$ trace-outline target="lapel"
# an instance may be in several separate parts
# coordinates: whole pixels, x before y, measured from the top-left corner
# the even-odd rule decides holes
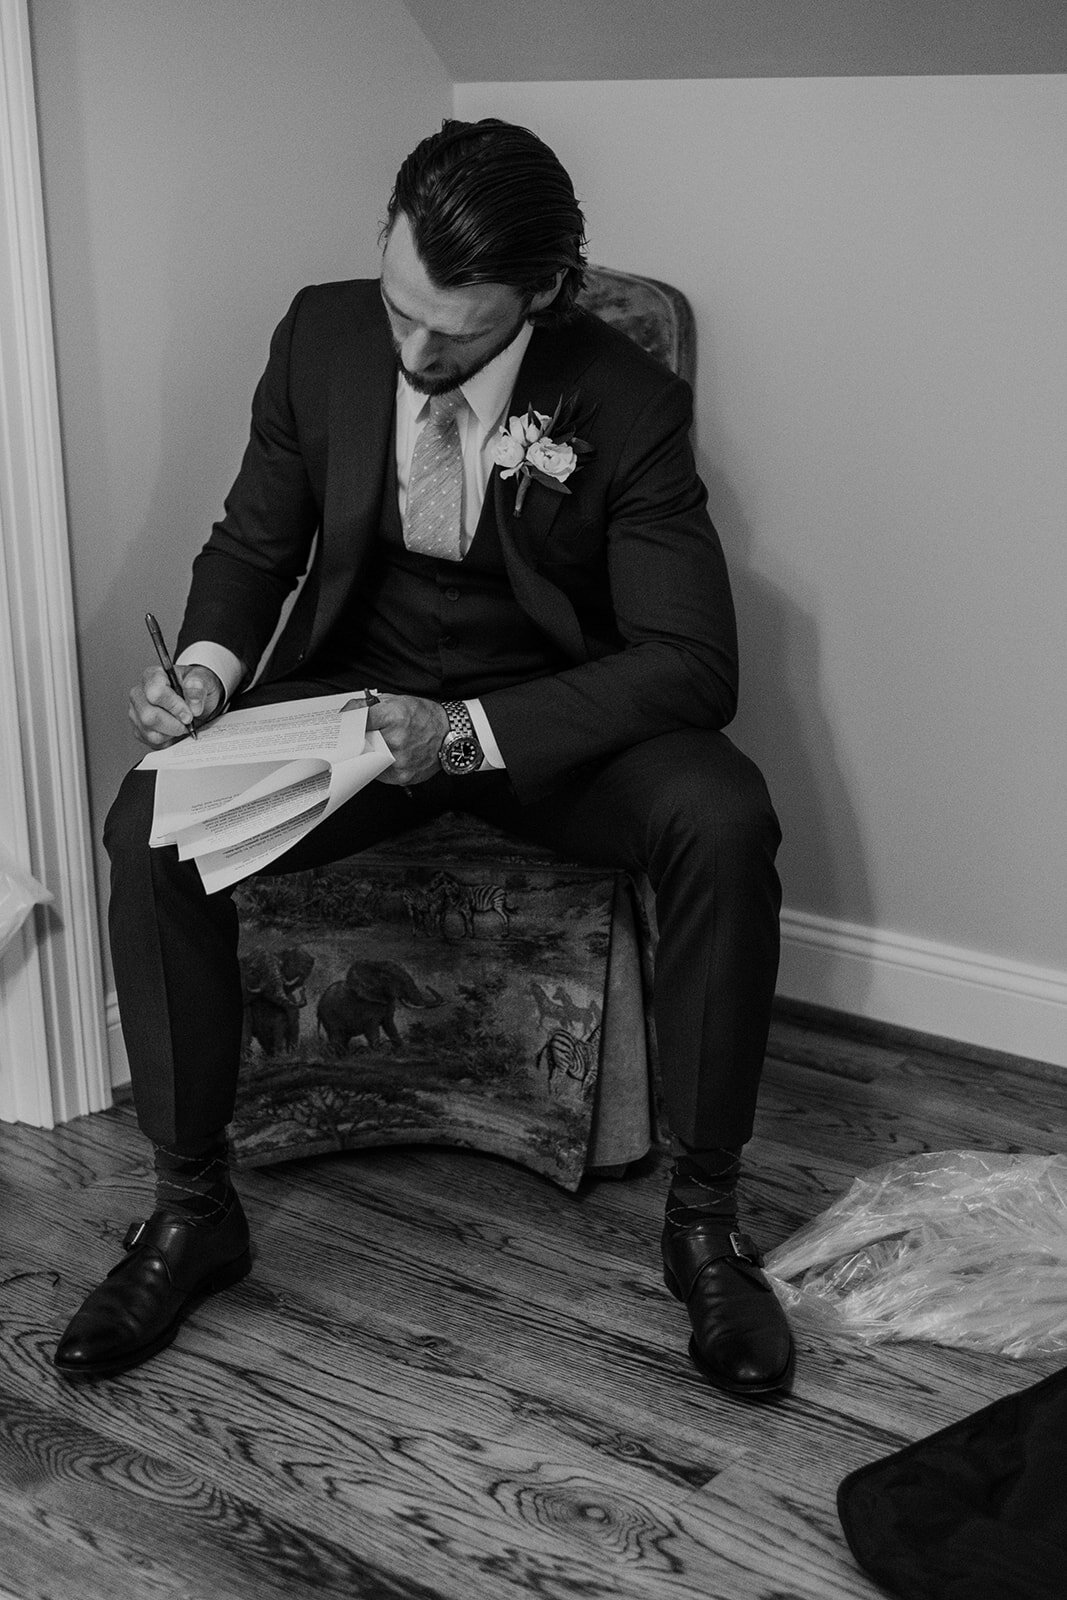
[[[383,495],[395,478],[391,471],[397,371],[388,325],[374,284],[374,299],[368,310],[353,303],[350,314],[336,327],[326,359],[329,376],[327,407],[328,458],[323,509],[320,590],[316,634],[326,632],[352,588],[353,578],[380,525]],[[320,641],[313,636],[309,651]]]
[[[515,515],[516,479],[501,480],[499,469],[494,468],[486,498],[486,512],[491,499],[509,581],[522,608],[573,660],[584,661],[589,655],[575,610],[568,597],[538,570],[537,558],[567,497],[534,482],[530,486],[520,515]],[[561,398],[566,400],[578,386],[580,375],[590,363],[591,353],[580,322],[561,329],[536,328],[520,368],[508,413],[523,413],[530,404],[536,411],[552,416]],[[579,400],[579,421],[584,411]]]

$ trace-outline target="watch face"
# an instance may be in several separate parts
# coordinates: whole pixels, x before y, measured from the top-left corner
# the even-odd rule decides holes
[[[451,773],[464,773],[472,771],[480,765],[482,757],[480,746],[475,738],[463,734],[448,739],[443,753],[445,765]]]

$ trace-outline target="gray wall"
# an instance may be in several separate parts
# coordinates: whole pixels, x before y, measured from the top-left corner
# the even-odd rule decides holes
[[[1022,1051],[1066,1060],[1067,968],[1063,951],[1067,874],[1060,838],[1067,760],[1062,700],[1065,672],[1067,325],[1061,266],[1066,257],[1067,78],[1015,76],[453,84],[400,0],[31,0],[91,798],[97,831],[120,775],[138,753],[125,728],[125,689],[147,659],[142,613],[150,605],[174,634],[192,559],[217,511],[243,449],[249,400],[274,322],[302,282],[377,270],[375,228],[398,160],[444,114],[508,116],[539,128],[571,168],[590,217],[592,258],[671,279],[690,294],[699,323],[698,450],[736,581],[744,654],[739,740],[764,765],[783,816],[787,939],[810,935],[860,975],[838,998],[845,1007],[983,1041],[976,986],[1020,1004],[1039,994],[1048,1044],[1018,1036]],[[949,969],[958,1016],[921,998]],[[834,1000],[818,976],[789,980],[785,991]],[[991,1043],[1014,1048],[1011,1019]],[[892,989],[905,967],[922,980]]]
[[[451,86],[439,61],[399,0],[316,0],[311,6],[286,0],[31,0],[31,14],[91,804],[96,835],[121,775],[139,755],[124,715],[126,691],[152,656],[142,617],[150,607],[172,639],[180,618],[191,559],[217,515],[247,438],[249,403],[273,326],[303,283],[377,272],[377,228],[395,171],[412,144],[450,111]]]
[[[1062,840],[1067,771],[1066,455],[1067,379],[1067,202],[1067,77],[915,78],[457,85],[461,115],[506,115],[537,128],[568,164],[591,221],[591,258],[670,279],[690,295],[698,321],[697,445],[736,582],[742,626],[742,709],[736,735],[765,768],[783,816],[785,901],[793,910],[1063,971],[1067,862]]]

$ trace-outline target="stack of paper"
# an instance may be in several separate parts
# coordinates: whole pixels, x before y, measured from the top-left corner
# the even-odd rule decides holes
[[[364,697],[345,693],[229,712],[200,731],[196,740],[184,739],[141,760],[139,769],[157,771],[151,846],[177,845],[180,858],[195,860],[206,889],[211,893],[261,869],[292,846],[394,761],[380,734],[366,731],[367,709]]]

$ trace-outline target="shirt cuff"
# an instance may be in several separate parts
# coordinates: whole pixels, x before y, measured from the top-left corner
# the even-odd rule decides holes
[[[486,714],[479,699],[471,699],[464,702],[473,723],[474,730],[482,749],[484,759],[480,770],[492,769],[505,770],[506,764],[493,734]]]
[[[181,652],[175,664],[179,666],[201,665],[213,671],[222,683],[224,691],[224,704],[228,703],[244,677],[244,666],[240,659],[227,648],[211,641],[200,641],[189,646]]]

